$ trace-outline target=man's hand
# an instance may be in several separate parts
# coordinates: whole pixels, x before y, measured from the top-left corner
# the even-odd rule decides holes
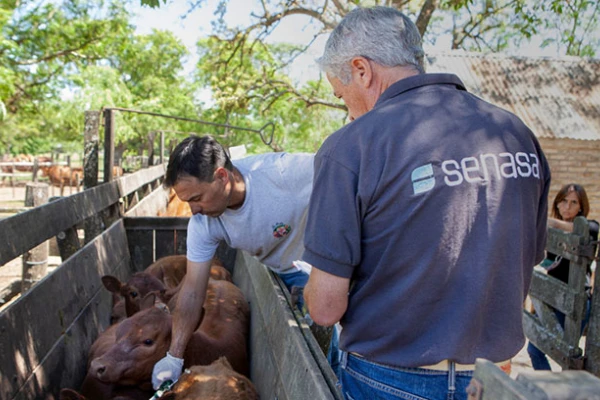
[[[172,356],[168,351],[165,357],[156,363],[153,370],[152,379],[152,383],[154,390],[157,390],[164,381],[171,380],[173,383],[177,381],[181,375],[184,361],[183,359]]]

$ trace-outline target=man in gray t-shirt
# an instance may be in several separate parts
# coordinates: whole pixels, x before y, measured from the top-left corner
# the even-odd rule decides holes
[[[198,312],[204,303],[211,261],[221,239],[233,248],[243,250],[256,257],[280,276],[287,285],[304,286],[308,278],[307,273],[292,265],[303,253],[303,239],[309,198],[312,187],[313,166],[314,154],[271,153],[253,156],[232,162],[221,145],[209,136],[192,136],[179,143],[170,158],[164,186],[173,187],[179,198],[189,204],[193,215],[188,226],[187,249],[187,272],[179,293],[179,301],[174,312],[171,344],[167,355],[155,365],[152,378],[155,389],[166,379],[175,381],[181,373],[184,351],[192,332],[198,325],[200,316]]]
[[[350,398],[467,398],[466,391],[478,356],[503,365],[523,347],[522,308],[534,266],[543,258],[546,234],[547,198],[551,171],[535,136],[516,116],[468,93],[459,78],[450,74],[424,74],[420,34],[413,22],[394,8],[376,7],[350,11],[330,36],[320,62],[337,96],[345,102],[352,122],[327,138],[315,157],[315,175],[306,230],[304,260],[313,266],[304,295],[312,319],[323,326],[341,322],[340,348],[342,352],[340,378],[344,394]]]

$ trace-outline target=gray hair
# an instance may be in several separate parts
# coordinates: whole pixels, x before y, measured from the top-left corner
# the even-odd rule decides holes
[[[339,79],[344,85],[349,83],[351,76],[351,71],[349,63],[354,57],[361,56],[371,60],[381,65],[390,67],[399,66],[414,66],[420,73],[424,73],[423,59],[422,38],[415,24],[406,16],[395,8],[377,6],[370,8],[356,8],[347,14],[333,31],[327,41],[323,55],[316,61],[323,71]]]

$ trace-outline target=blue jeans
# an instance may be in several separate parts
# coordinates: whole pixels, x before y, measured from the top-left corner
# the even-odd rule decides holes
[[[339,348],[339,331],[337,325],[333,329],[332,337],[327,356],[328,362],[335,374],[339,379],[339,361],[340,357]],[[310,276],[302,271],[298,271],[293,273],[283,274],[278,274],[278,275],[284,283],[290,293],[293,286],[304,288]],[[297,306],[304,315],[305,312],[304,301],[303,294],[300,294],[297,302]]]
[[[534,370],[546,370],[550,371],[551,367],[549,362],[545,353],[535,346],[533,343],[529,342],[527,347],[527,351],[529,355]],[[589,321],[591,308],[591,298],[588,298],[586,305],[586,312],[584,318],[582,322],[581,330],[583,331],[585,327]],[[560,326],[564,328],[565,322],[565,315],[561,312],[555,309],[554,312],[560,325]]]
[[[399,399],[412,400],[467,400],[466,389],[472,379],[473,371],[458,371],[454,373],[454,380],[448,371],[440,371],[418,368],[404,368],[388,366],[371,362],[361,357],[342,351],[340,366],[342,392],[346,400],[395,400]]]

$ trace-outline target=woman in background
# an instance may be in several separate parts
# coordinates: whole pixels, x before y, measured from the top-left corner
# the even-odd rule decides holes
[[[570,183],[562,187],[557,194],[552,205],[552,217],[548,219],[548,227],[559,229],[569,232],[573,232],[573,220],[578,216],[583,216],[587,218],[589,211],[589,201],[585,190],[581,185]],[[551,253],[547,253],[546,259],[540,264],[548,270],[548,275],[552,276],[568,284],[570,261]],[[552,370],[546,356],[543,352],[530,342],[527,349],[532,365],[535,370]],[[590,234],[594,240],[598,240],[599,225],[597,221],[593,220],[588,220]],[[586,287],[586,291],[591,297],[591,285],[593,281],[590,269],[587,272],[589,278]],[[560,324],[564,328],[565,315],[555,309],[555,313]],[[589,317],[590,297],[588,297],[586,316],[585,315],[583,326],[587,323]]]

